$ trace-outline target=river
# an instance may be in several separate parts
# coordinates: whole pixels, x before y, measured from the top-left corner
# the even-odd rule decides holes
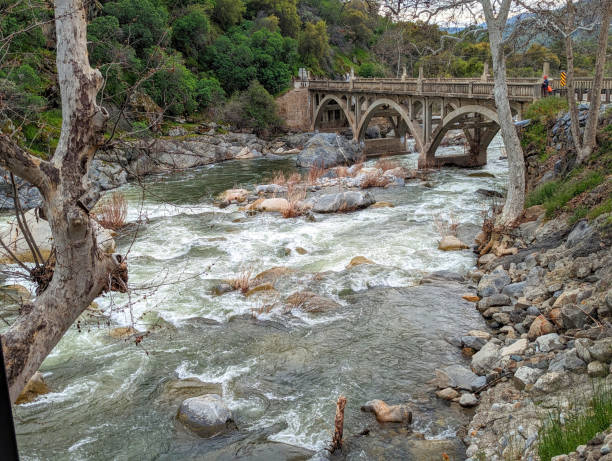
[[[247,216],[234,205],[221,210],[213,205],[212,198],[227,188],[260,184],[276,170],[294,171],[294,159],[237,161],[146,179],[144,201],[141,188],[133,185],[122,189],[129,200],[129,221],[144,218],[136,237],[127,234],[118,240],[119,251],[128,252],[131,294],[102,298],[97,303],[108,317],[84,315],[79,328],[72,327],[40,368],[52,392],[14,409],[19,444],[23,460],[233,459],[239,452],[263,459],[290,459],[276,442],[318,451],[330,441],[337,396],[347,396],[345,435],[350,441],[347,459],[419,459],[421,433],[429,440],[453,439],[458,427],[467,421],[468,412],[435,399],[428,384],[436,367],[467,361],[443,338],[485,326],[473,306],[460,300],[461,291],[423,290],[414,286],[424,274],[441,269],[464,273],[473,267],[476,259],[471,251],[447,252],[437,251],[438,233],[433,218],[454,215],[459,222],[480,225],[488,201],[474,192],[479,188],[500,190],[507,181],[507,161],[500,159],[500,141],[492,143],[487,166],[479,170],[446,168],[433,172],[428,184],[413,180],[404,187],[372,190],[377,200],[394,202],[394,208],[372,208],[352,213],[319,215],[314,223],[301,218],[285,219],[272,213]],[[254,274],[279,265],[295,271],[277,284],[278,300],[305,287],[337,300],[343,307],[328,314],[284,313],[280,307],[258,316],[252,313],[266,301],[235,292],[216,297],[210,291],[214,285],[249,269]],[[178,378],[191,377],[222,387],[223,397],[233,410],[239,431],[206,441],[187,432],[173,422],[180,401],[167,388]],[[414,433],[395,425],[378,426],[372,414],[362,413],[359,406],[376,397],[391,403],[410,403],[415,409]],[[131,324],[143,332],[157,324],[139,345],[110,337],[110,329]],[[378,263],[344,270],[350,259],[359,255]],[[416,168],[416,154],[396,158],[405,165]],[[471,177],[476,170],[492,173],[495,177]],[[372,431],[368,436],[350,438],[367,427]],[[440,148],[448,153],[457,148]]]

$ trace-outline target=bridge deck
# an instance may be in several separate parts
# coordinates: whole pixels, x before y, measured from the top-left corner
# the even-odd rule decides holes
[[[309,80],[309,86],[310,90],[335,91],[353,93],[408,95],[477,99],[493,99],[494,82],[474,79],[369,79],[356,78],[350,81],[318,80]],[[541,79],[508,79],[508,97],[514,101],[531,101],[541,97]],[[575,79],[575,86],[577,90],[588,90],[592,88],[592,79]],[[603,84],[603,90],[612,91],[612,78],[605,78]],[[560,89],[558,81],[553,81],[551,86],[555,89]]]

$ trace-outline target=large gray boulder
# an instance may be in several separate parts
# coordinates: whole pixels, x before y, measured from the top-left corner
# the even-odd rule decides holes
[[[481,297],[485,298],[501,293],[504,287],[511,283],[511,279],[507,271],[502,266],[498,266],[496,269],[482,277],[478,285],[478,292]]]
[[[309,168],[315,167],[328,168],[338,165],[344,164],[349,165],[354,163],[361,157],[361,150],[359,144],[342,136],[331,133],[320,133],[313,136],[306,144],[297,157],[297,166]]]
[[[435,371],[438,382],[438,386],[446,388],[450,387],[468,391],[475,391],[477,390],[486,384],[486,378],[483,376],[478,376],[470,370],[460,365],[452,365]]]
[[[376,201],[370,192],[350,191],[345,192],[332,194],[327,194],[312,198],[308,201],[314,212],[323,213],[329,213],[345,211],[351,211],[368,207],[376,202]]]
[[[484,346],[482,347],[480,351],[473,355],[471,363],[472,368],[478,375],[486,375],[492,370],[499,361],[501,357],[500,354],[500,347],[493,342],[489,342]]]
[[[216,394],[207,394],[197,397],[189,398],[183,401],[177,413],[177,419],[190,430],[202,437],[212,437],[236,428],[232,419],[232,413],[220,396]]]

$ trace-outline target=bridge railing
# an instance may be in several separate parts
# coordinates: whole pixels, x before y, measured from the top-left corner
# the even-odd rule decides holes
[[[493,98],[494,82],[467,78],[463,79],[407,79],[375,78],[370,79],[362,78],[356,78],[351,81],[340,81],[316,79],[308,81],[311,89],[326,90],[333,90],[347,92],[368,92],[375,93],[441,95]],[[525,100],[540,98],[541,79],[535,78],[523,78],[521,79],[508,79],[508,94],[510,98]],[[588,91],[592,89],[592,79],[586,78],[574,79],[576,89]],[[602,89],[608,91],[612,90],[612,78],[604,78]],[[559,80],[552,80],[551,87],[556,90],[561,89]]]

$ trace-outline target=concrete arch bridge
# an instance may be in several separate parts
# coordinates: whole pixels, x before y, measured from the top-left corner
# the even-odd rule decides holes
[[[365,143],[366,155],[406,153],[406,139],[412,137],[420,154],[418,167],[436,167],[444,165],[475,167],[486,164],[487,147],[500,129],[493,96],[494,82],[472,79],[353,79],[348,81],[308,80],[308,87],[312,130],[335,131],[344,128],[350,128],[354,139]],[[541,97],[540,79],[517,79],[508,81],[508,94],[513,114],[520,120],[528,104]],[[464,154],[453,156],[436,156],[437,150],[445,136],[451,130],[462,130],[467,141]],[[392,137],[365,140],[367,128],[372,120],[383,117],[392,128]],[[589,80],[575,82],[579,92],[588,91]],[[612,79],[605,79],[603,92],[609,97]]]

